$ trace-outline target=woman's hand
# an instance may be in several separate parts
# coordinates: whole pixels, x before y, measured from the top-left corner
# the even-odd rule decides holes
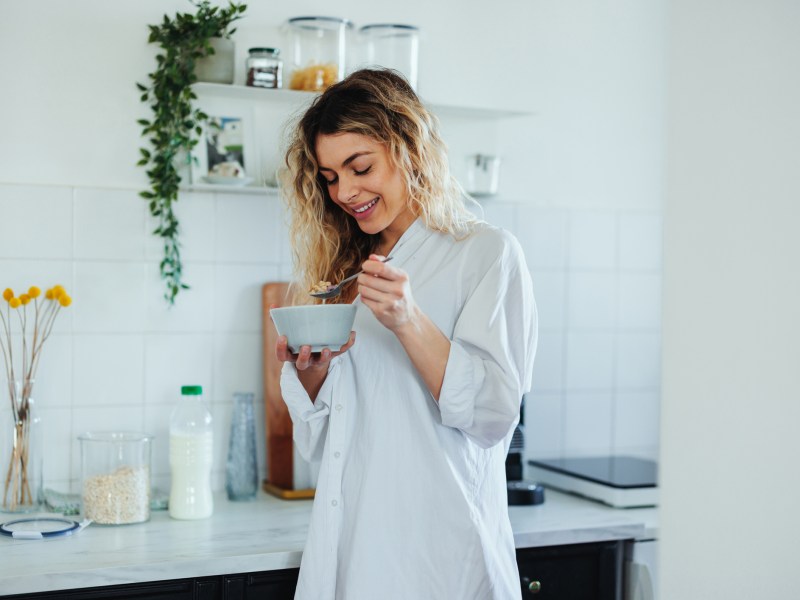
[[[310,345],[301,346],[299,353],[292,353],[288,347],[288,340],[286,336],[278,336],[276,343],[276,355],[279,361],[293,363],[296,367],[298,378],[312,401],[314,401],[327,376],[329,365],[331,360],[350,349],[355,342],[355,332],[351,331],[348,341],[336,351],[325,348],[320,353],[312,353]],[[275,304],[270,307],[275,309]]]
[[[351,331],[348,341],[336,351],[332,351],[327,348],[318,353],[312,353],[310,345],[302,346],[299,353],[295,354],[290,351],[288,347],[288,340],[286,336],[280,336],[277,338],[276,351],[277,358],[282,362],[293,362],[299,372],[308,370],[326,373],[331,359],[347,351],[355,343],[355,332]]]
[[[358,277],[358,289],[363,304],[367,306],[381,323],[395,334],[434,398],[438,401],[450,350],[450,341],[418,306],[413,298],[408,275],[405,271],[380,262],[384,257],[377,255],[372,255],[363,264],[364,273]]]
[[[405,326],[412,323],[419,315],[419,310],[413,298],[409,278],[406,272],[383,262],[384,256],[372,254],[362,265],[363,272],[358,278],[358,291],[361,296],[362,303],[368,307],[382,324],[393,332],[398,333]]]

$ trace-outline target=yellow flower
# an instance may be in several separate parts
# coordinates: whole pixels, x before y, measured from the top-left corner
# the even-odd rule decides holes
[[[20,299],[21,298],[14,297],[8,300],[10,307],[14,309],[18,308],[21,304],[22,303]]]
[[[31,286],[29,289],[28,294],[31,298],[38,298],[41,293],[41,289],[35,286]]]
[[[26,305],[30,302],[31,298],[28,294],[27,294],[22,293],[19,297],[20,300],[22,305]]]
[[[47,300],[51,300],[55,299],[54,293],[53,289],[48,289],[47,291],[46,289],[45,297]]]
[[[14,296],[14,291],[10,288],[6,288],[4,292],[3,293],[3,297],[6,301],[10,301]]]
[[[71,304],[72,300],[70,296],[65,293],[62,293],[58,298],[59,303],[63,307],[67,307]]]

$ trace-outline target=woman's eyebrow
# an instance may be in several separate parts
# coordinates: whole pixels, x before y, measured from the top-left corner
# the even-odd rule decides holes
[[[361,156],[369,155],[375,153],[372,151],[364,151],[362,152],[357,152],[353,154],[343,161],[341,166],[342,168],[346,167],[353,161],[357,158]],[[320,166],[317,168],[321,171],[333,171],[333,169],[326,167]]]

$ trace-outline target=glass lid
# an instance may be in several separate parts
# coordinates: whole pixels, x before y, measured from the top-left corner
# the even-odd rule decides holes
[[[80,528],[81,524],[73,520],[64,518],[55,517],[51,518],[47,517],[39,518],[26,518],[9,521],[0,525],[0,534],[16,538],[25,539],[38,539],[46,537],[53,537],[69,535]]]

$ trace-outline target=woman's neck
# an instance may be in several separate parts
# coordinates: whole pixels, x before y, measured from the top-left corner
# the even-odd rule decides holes
[[[400,215],[385,229],[380,234],[380,240],[376,246],[375,253],[384,256],[388,256],[399,240],[417,218],[410,210]]]

